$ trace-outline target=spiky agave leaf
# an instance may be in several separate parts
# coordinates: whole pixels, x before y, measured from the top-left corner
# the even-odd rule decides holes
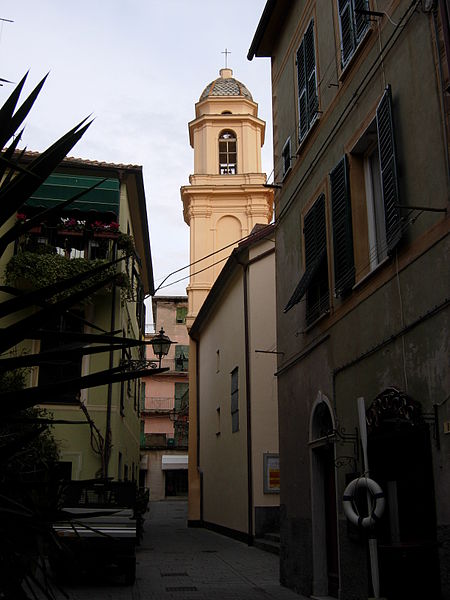
[[[84,272],[49,285],[2,302],[0,305],[0,318],[34,306],[42,306],[56,295],[73,289],[82,284],[93,277],[104,273],[125,259],[125,257],[121,257],[107,262]],[[57,310],[57,303],[53,303],[52,306],[55,311]],[[0,290],[6,291],[9,286],[5,288],[0,288]]]
[[[47,219],[58,215],[66,208],[77,200],[90,192],[99,186],[108,179],[104,178],[88,188],[85,189],[57,205],[40,212],[30,218],[24,223],[16,223],[4,234],[0,238],[0,256],[1,256],[9,244],[23,235],[33,227],[40,223],[44,218]]]
[[[86,123],[87,119],[83,119],[81,122],[30,163],[26,172],[21,172],[12,179],[7,185],[0,188],[0,226],[2,225],[23,206],[28,199],[56,168],[71,149],[82,137],[93,121]]]
[[[23,340],[29,339],[29,334],[50,320],[56,315],[61,314],[67,309],[99,290],[113,282],[117,278],[117,274],[113,274],[102,279],[52,304],[47,305],[40,310],[3,329],[3,335],[0,341],[0,353],[4,352],[17,344]]]
[[[18,391],[0,393],[0,409],[3,415],[10,415],[39,404],[55,401],[63,393],[70,391],[77,392],[82,389],[87,389],[111,383],[118,383],[143,377],[156,375],[167,371],[169,368],[143,369],[138,369],[127,371],[121,366],[119,366],[99,372],[51,384],[25,388]]]
[[[28,74],[28,72],[22,79],[13,91],[0,110],[0,148],[3,148],[8,141],[14,134],[21,125],[29,113],[44,84],[48,74],[42,79],[19,108],[16,112],[14,112]]]

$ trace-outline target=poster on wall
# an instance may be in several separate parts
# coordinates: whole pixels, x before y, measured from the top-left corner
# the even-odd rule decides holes
[[[271,493],[280,493],[280,479],[279,458],[279,454],[271,453],[264,453],[263,470],[264,493],[270,494]]]

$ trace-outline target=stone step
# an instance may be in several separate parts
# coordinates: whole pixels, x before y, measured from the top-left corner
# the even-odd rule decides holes
[[[278,532],[270,532],[272,533],[267,533],[264,535],[264,539],[275,542],[279,544],[280,544],[280,533]]]
[[[267,533],[261,538],[254,538],[254,546],[259,549],[279,555],[280,553],[280,538],[279,534],[273,533]]]

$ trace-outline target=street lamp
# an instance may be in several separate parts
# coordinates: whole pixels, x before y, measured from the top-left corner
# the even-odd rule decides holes
[[[161,368],[161,361],[162,357],[167,355],[169,351],[171,344],[176,343],[171,341],[169,337],[164,333],[162,326],[159,332],[150,342],[152,346],[154,354],[158,357],[159,361],[159,368]]]

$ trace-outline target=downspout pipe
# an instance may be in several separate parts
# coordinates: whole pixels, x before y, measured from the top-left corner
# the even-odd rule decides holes
[[[248,299],[248,263],[244,264],[240,263],[243,269],[243,297],[244,319],[244,335],[245,353],[246,407],[247,459],[247,487],[248,509],[248,545],[253,546],[253,523],[254,519],[253,510],[253,476],[252,453],[251,401],[250,361],[249,322]]]
[[[197,446],[196,456],[197,460],[197,470],[199,474],[200,494],[200,523],[203,524],[203,507],[204,503],[203,498],[204,494],[203,487],[203,473],[200,467],[200,393],[199,389],[200,377],[200,366],[199,362],[200,350],[199,348],[200,344],[199,339],[195,341],[196,365],[195,363],[196,375],[196,404],[197,426],[197,438],[196,442]]]
[[[103,461],[104,463],[104,478],[108,478],[109,474],[109,465],[111,446],[111,423],[112,401],[112,385],[111,381],[108,385],[107,395],[106,426],[105,430],[104,453]],[[111,332],[115,331],[116,294],[117,288],[115,282],[112,287],[111,309],[110,330]],[[109,354],[109,369],[114,368],[114,347],[112,344]],[[115,260],[117,256],[117,244],[115,241],[113,253],[113,260]],[[118,472],[118,479],[122,475]]]

